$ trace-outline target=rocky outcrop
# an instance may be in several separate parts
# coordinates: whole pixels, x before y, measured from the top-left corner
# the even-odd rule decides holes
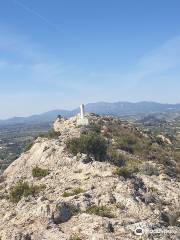
[[[109,240],[114,239],[138,239],[140,234],[138,229],[142,230],[142,239],[178,239],[179,229],[179,214],[174,212],[179,208],[180,191],[180,183],[159,171],[158,174],[145,174],[138,172],[131,178],[126,179],[115,174],[116,167],[106,161],[102,162],[95,161],[93,158],[87,162],[88,155],[79,153],[75,157],[66,150],[66,141],[72,137],[79,137],[81,133],[84,129],[76,126],[76,117],[67,120],[60,118],[54,123],[54,130],[60,133],[59,139],[37,138],[30,150],[22,154],[20,158],[13,162],[6,170],[1,178],[0,187],[0,217],[1,221],[0,228],[0,239],[3,240],[66,240],[71,239],[96,240],[105,239]],[[30,184],[34,184],[38,186],[44,185],[44,189],[37,194],[24,197],[17,203],[11,202],[8,198],[8,194],[12,186],[24,178]],[[32,170],[36,166],[49,170],[49,174],[41,178],[33,177]],[[91,122],[102,120],[111,122],[116,121],[114,118],[104,117],[105,118],[91,115]],[[127,128],[134,128],[131,124],[122,123]],[[104,125],[102,134],[107,134],[108,130]],[[173,218],[172,214],[177,214]]]
[[[170,141],[171,140],[166,137],[162,135],[157,135],[157,138],[158,140],[163,142],[163,143],[171,145],[173,143]]]

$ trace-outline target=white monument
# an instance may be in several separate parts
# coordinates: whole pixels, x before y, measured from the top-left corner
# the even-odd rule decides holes
[[[78,126],[85,125],[89,125],[89,120],[85,113],[85,111],[84,104],[81,104],[80,107],[80,113],[77,117],[77,124]]]
[[[81,104],[80,107],[80,113],[81,119],[85,119],[84,118],[85,113],[84,104]]]

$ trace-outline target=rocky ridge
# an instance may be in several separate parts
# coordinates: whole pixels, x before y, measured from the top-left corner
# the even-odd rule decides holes
[[[180,184],[177,179],[169,176],[162,171],[163,165],[149,161],[153,165],[158,169],[159,174],[152,174],[148,175],[139,171],[134,173],[132,178],[126,178],[115,174],[116,167],[108,161],[96,161],[91,155],[91,162],[87,154],[79,153],[75,156],[68,152],[66,146],[67,140],[71,138],[79,138],[82,132],[89,131],[83,127],[76,127],[76,116],[67,120],[63,118],[58,118],[55,122],[53,128],[60,135],[54,139],[50,139],[43,137],[38,137],[31,148],[24,153],[7,168],[0,179],[0,217],[1,221],[0,228],[0,240],[78,240],[125,239],[139,239],[140,234],[142,239],[179,239],[180,235],[179,229],[180,225],[179,204],[180,194],[179,190]],[[42,190],[35,195],[30,195],[22,198],[16,203],[12,202],[8,197],[12,187],[16,185],[22,179],[31,185],[42,186]],[[90,114],[91,124],[101,121],[102,127],[100,132],[106,136],[108,131],[106,124],[108,122],[116,124],[117,119],[112,117],[102,117]],[[36,167],[49,170],[49,174],[41,178],[33,177],[32,170]],[[135,126],[127,122],[120,122],[121,126],[126,129],[135,129]],[[111,142],[116,141],[111,138]],[[125,154],[123,150],[119,150]],[[129,154],[132,157],[136,157]]]

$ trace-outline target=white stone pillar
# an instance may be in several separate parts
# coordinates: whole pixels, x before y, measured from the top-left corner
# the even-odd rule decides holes
[[[81,119],[84,119],[85,112],[84,108],[84,104],[81,104],[80,107],[80,113]]]

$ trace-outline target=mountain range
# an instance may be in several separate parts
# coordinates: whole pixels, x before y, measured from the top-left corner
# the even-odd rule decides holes
[[[171,112],[180,111],[180,104],[166,104],[154,102],[139,102],[135,103],[127,102],[117,102],[113,103],[105,102],[99,102],[95,103],[90,103],[86,105],[85,104],[85,109],[87,112],[91,112],[102,115],[123,116],[127,115],[148,114],[156,113],[161,112]],[[56,115],[61,115],[68,118],[72,116],[73,116],[79,112],[79,108],[75,108],[77,109],[69,110],[54,110],[43,113],[38,115],[34,115],[27,117],[17,117],[11,118],[4,120],[0,120],[0,125],[13,124],[21,124],[36,123],[51,122],[58,116]]]

